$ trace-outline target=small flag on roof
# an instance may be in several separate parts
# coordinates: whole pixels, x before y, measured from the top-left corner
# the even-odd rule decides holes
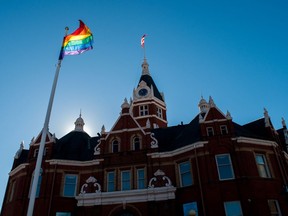
[[[59,61],[63,59],[65,55],[77,55],[89,50],[93,49],[92,42],[93,44],[93,37],[92,33],[88,27],[80,20],[80,25],[78,29],[76,29],[73,33],[66,36],[64,38],[59,58]]]
[[[144,34],[141,39],[141,45],[143,49],[144,47],[146,34]]]

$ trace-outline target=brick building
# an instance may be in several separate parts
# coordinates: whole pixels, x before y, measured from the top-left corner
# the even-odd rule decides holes
[[[164,96],[158,89],[149,71],[149,66],[145,58],[142,65],[142,73],[137,88],[133,90],[133,97],[129,102],[125,99],[121,107],[121,112],[110,131],[106,131],[104,125],[99,136],[91,137],[84,130],[84,121],[81,115],[75,122],[75,130],[58,139],[51,133],[47,134],[41,173],[38,184],[34,211],[34,215],[79,216],[101,215],[106,216],[135,216],[158,215],[168,216],[183,215],[216,216],[227,215],[288,215],[288,156],[287,152],[288,134],[284,118],[282,122],[283,128],[275,130],[266,109],[262,118],[241,126],[234,122],[229,112],[225,114],[217,107],[211,97],[207,101],[202,97],[199,103],[199,112],[190,123],[167,127],[166,106]],[[24,149],[22,143],[16,154],[8,182],[0,216],[24,216],[27,212],[31,184],[42,132],[32,140],[28,150]]]

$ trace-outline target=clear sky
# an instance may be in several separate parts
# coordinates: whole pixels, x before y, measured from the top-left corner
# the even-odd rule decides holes
[[[89,26],[94,36],[94,49],[78,56],[68,56],[64,58],[60,74],[50,121],[50,131],[60,138],[74,128],[74,123],[81,109],[86,131],[92,136],[96,135],[104,124],[109,131],[119,115],[121,105],[125,97],[129,99],[140,78],[143,58],[143,51],[140,45],[140,39],[143,34],[148,34],[146,41],[146,55],[150,68],[150,72],[160,91],[164,92],[167,106],[168,122],[170,126],[178,124],[182,121],[188,124],[198,112],[198,103],[202,95],[207,101],[212,96],[216,105],[225,113],[229,110],[234,121],[242,125],[263,117],[263,108],[267,109],[276,129],[282,128],[281,117],[285,117],[288,124],[288,100],[287,96],[288,66],[288,4],[287,0],[243,0],[239,1],[209,0],[204,1],[194,0],[181,1],[129,0],[83,0],[79,1],[31,0],[0,0],[0,46],[2,51],[0,61],[1,136],[0,153],[1,162],[0,183],[0,201],[1,205],[14,156],[23,139],[27,150],[32,137],[38,135],[43,126],[59,52],[65,27],[70,26],[70,33],[78,27],[80,18]]]

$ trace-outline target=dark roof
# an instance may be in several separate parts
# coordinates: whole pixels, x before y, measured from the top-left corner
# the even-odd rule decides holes
[[[26,163],[28,159],[28,156],[29,150],[27,150],[23,149],[21,152],[20,157],[18,159],[14,159],[13,166],[12,165],[12,170],[21,164]]]
[[[199,116],[198,115],[188,124],[187,124],[163,128],[154,129],[153,132],[155,134],[155,138],[158,140],[159,150],[161,152],[169,151],[174,150],[193,143],[200,140]]]
[[[149,86],[150,89],[152,84],[153,87],[154,95],[154,96],[159,99],[163,101],[164,101],[164,100],[158,89],[151,76],[146,74],[144,75],[143,75],[140,77],[139,84],[142,80],[146,82],[147,86]]]
[[[280,128],[282,129],[277,130],[277,132],[279,136],[280,141],[282,144],[283,149],[287,152],[286,142],[284,132],[284,128]]]
[[[268,139],[270,140],[271,138],[270,134],[267,133],[267,129],[265,126],[265,119],[263,118],[257,120],[244,125],[243,125],[241,130],[240,130],[242,137],[244,134],[244,136],[253,138]],[[236,135],[238,135],[239,131],[236,130]]]
[[[81,161],[91,160],[93,159],[94,147],[95,147],[97,142],[97,138],[91,138],[87,133],[79,131],[72,131],[57,141],[55,146],[54,153],[54,158],[57,159],[76,160]]]

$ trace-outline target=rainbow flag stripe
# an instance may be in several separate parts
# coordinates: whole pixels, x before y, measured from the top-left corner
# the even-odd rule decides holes
[[[63,43],[60,54],[59,59],[59,61],[63,59],[65,55],[77,55],[89,50],[93,49],[92,42],[93,44],[93,37],[92,33],[88,27],[80,20],[80,25],[78,29],[76,29],[73,33],[68,35],[64,37]]]

